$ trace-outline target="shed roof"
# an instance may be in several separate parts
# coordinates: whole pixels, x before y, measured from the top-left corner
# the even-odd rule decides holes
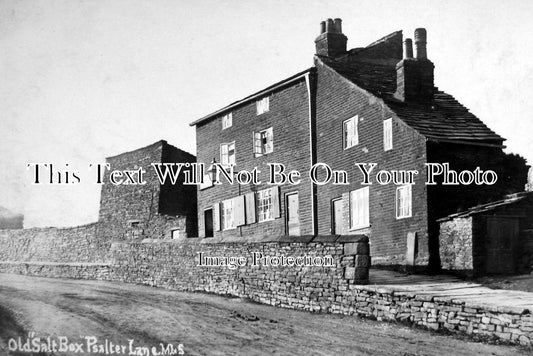
[[[521,192],[507,195],[504,199],[499,200],[484,204],[472,207],[465,211],[448,215],[448,216],[439,219],[436,221],[441,222],[454,219],[460,217],[466,217],[495,210],[497,208],[508,205],[523,201],[529,198],[533,198],[533,192]]]

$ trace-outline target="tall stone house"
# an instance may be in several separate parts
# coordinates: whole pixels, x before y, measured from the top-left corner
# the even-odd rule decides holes
[[[103,175],[98,224],[98,233],[102,236],[112,237],[116,239],[167,238],[177,239],[197,236],[196,211],[196,186],[183,184],[183,175],[180,175],[177,182],[173,184],[168,180],[161,184],[154,168],[150,165],[155,164],[196,163],[196,157],[169,144],[164,139],[147,146],[114,156],[105,158],[109,168],[104,171],[105,167],[100,168],[105,172]],[[122,174],[116,177],[117,182],[122,181],[127,184],[114,185],[110,181],[110,171],[130,171],[133,178],[129,179]],[[142,176],[143,184],[140,184],[137,172],[141,168],[145,171]]]
[[[451,95],[438,89],[434,82],[434,65],[426,54],[426,29],[415,29],[414,39],[403,39],[401,31],[392,33],[364,47],[347,50],[347,37],[343,33],[340,19],[321,22],[313,66],[191,123],[196,129],[198,162],[234,165],[234,172],[260,170],[258,177],[262,184],[229,184],[224,178],[221,185],[205,184],[198,188],[198,236],[229,241],[243,237],[259,240],[265,236],[289,236],[294,242],[302,235],[365,235],[369,237],[373,264],[405,264],[407,250],[411,250],[417,265],[439,268],[438,218],[521,189],[524,185],[526,168],[523,159],[502,152],[504,139],[489,128]],[[426,163],[449,163],[449,168],[460,172],[466,169],[495,170],[499,180],[494,185],[442,185],[438,179],[435,185],[426,185]],[[269,163],[282,163],[286,173],[293,170],[301,173],[299,184],[268,185]],[[417,170],[413,184],[377,184],[375,174],[381,170]],[[369,185],[362,184],[363,176],[356,163],[376,163]],[[326,167],[348,174],[345,184],[334,184],[328,179]],[[317,179],[321,184],[314,184],[307,172],[317,163]]]

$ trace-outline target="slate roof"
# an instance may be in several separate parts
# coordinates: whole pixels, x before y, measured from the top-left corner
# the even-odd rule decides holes
[[[394,98],[393,95],[396,89],[396,64],[401,60],[402,52],[402,31],[396,31],[364,48],[351,49],[347,54],[338,58],[317,57],[325,64],[356,85],[380,98],[407,124],[429,139],[444,140],[453,140],[490,143],[499,145],[504,139],[489,128],[451,95],[444,92],[435,87],[434,101],[429,105],[422,105],[414,103],[405,103]]]
[[[480,205],[472,207],[465,211],[448,215],[448,216],[439,219],[436,221],[441,222],[451,220],[458,217],[465,217],[481,213],[492,211],[497,208],[505,206],[529,199],[533,199],[533,192],[518,192],[520,193],[509,194],[503,199]]]
[[[359,87],[384,100],[385,104],[392,110],[408,125],[429,139],[445,141],[457,141],[474,144],[479,143],[496,145],[500,146],[505,139],[500,136],[490,129],[478,118],[452,96],[435,87],[434,99],[431,105],[422,105],[415,103],[405,103],[394,98],[393,95],[396,90],[396,65],[402,58],[402,47],[403,37],[401,31],[396,31],[374,42],[366,47],[351,49],[346,54],[333,59],[328,57],[316,56],[320,61]],[[194,126],[211,120],[217,116],[242,105],[261,96],[302,79],[312,68],[307,69],[199,119],[189,124]]]

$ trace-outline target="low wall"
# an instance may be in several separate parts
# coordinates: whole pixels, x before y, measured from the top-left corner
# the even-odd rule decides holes
[[[249,298],[267,304],[317,311],[326,308],[328,304],[336,298],[338,291],[347,290],[349,285],[368,283],[368,275],[370,263],[367,237],[341,237],[334,236],[316,238],[309,242],[235,242],[225,243],[188,241],[179,242],[156,240],[141,243],[123,242],[115,242],[112,246],[114,278],[125,282],[151,285],[184,291],[203,291]],[[242,259],[242,265],[237,267],[227,266],[232,261],[224,261],[225,266],[208,266],[216,257]],[[281,266],[284,259],[287,265]],[[291,266],[290,258],[294,259]]]
[[[533,339],[533,316],[530,311],[520,307],[508,307],[483,305],[473,303],[466,299],[462,300],[452,297],[433,296],[422,291],[412,292],[395,291],[391,289],[371,285],[365,286],[350,286],[348,291],[343,291],[332,307],[332,313],[355,314],[387,321],[407,322],[433,330],[445,330],[461,334],[478,335],[511,343],[531,346]]]
[[[0,272],[15,273],[51,277],[98,279],[142,284],[184,291],[199,291],[233,295],[280,307],[320,312],[365,316],[381,320],[405,322],[435,330],[443,330],[472,335],[481,335],[516,344],[531,345],[533,338],[533,317],[530,311],[518,307],[512,308],[473,304],[468,301],[444,297],[433,296],[424,291],[406,292],[368,285],[368,268],[370,263],[367,238],[359,236],[320,236],[292,238],[282,237],[253,242],[244,238],[230,242],[211,239],[123,241],[112,243],[107,261],[78,263],[70,262],[22,261],[6,260],[6,254],[0,255]],[[283,257],[310,256],[328,260],[328,266],[284,266],[264,265],[259,261],[257,267],[253,262],[254,252],[273,257],[271,264]],[[228,266],[200,266],[200,252],[203,257],[244,257],[246,263],[233,269]],[[21,251],[19,257],[27,256]]]

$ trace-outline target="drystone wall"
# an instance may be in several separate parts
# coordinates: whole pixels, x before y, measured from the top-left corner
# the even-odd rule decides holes
[[[15,243],[9,249],[16,252],[18,261],[7,253],[0,254],[0,272],[52,277],[111,280],[155,286],[184,291],[200,291],[239,296],[275,306],[312,311],[371,317],[379,320],[405,322],[435,330],[446,330],[459,333],[484,336],[516,344],[532,346],[533,334],[533,316],[530,311],[518,307],[506,308],[472,304],[468,299],[462,300],[436,296],[419,291],[405,292],[372,285],[368,278],[368,268],[370,263],[367,238],[354,236],[328,236],[289,238],[271,238],[267,241],[251,242],[245,239],[231,243],[209,239],[122,241],[113,242],[105,258],[86,258],[96,262],[84,262],[38,261],[45,256],[30,252],[36,249],[22,237],[22,241]],[[328,266],[278,266],[282,258],[307,256],[327,262]],[[202,266],[207,261],[201,257],[244,257],[246,263],[236,268],[227,265],[234,262],[227,262],[225,266]],[[256,267],[253,262],[253,255],[270,256],[269,265],[263,265],[259,260]],[[0,243],[7,242],[2,231]],[[48,248],[42,240],[42,248]]]
[[[347,290],[349,285],[368,283],[370,260],[368,253],[368,239],[364,237],[342,237],[342,242],[337,242],[337,236],[315,238],[310,242],[265,242],[199,243],[195,241],[172,241],[156,240],[142,243],[118,242],[112,245],[114,278],[126,282],[144,284],[185,291],[203,291],[249,298],[263,303],[285,307],[316,311],[327,309],[328,304],[334,301],[340,291]],[[222,262],[213,263],[215,258],[233,258]]]
[[[51,262],[72,262],[77,263],[86,262],[102,262],[108,260],[111,243],[109,239],[104,237],[98,238],[98,233],[99,223],[85,225],[69,228],[38,228],[11,230],[0,230],[0,261]]]

